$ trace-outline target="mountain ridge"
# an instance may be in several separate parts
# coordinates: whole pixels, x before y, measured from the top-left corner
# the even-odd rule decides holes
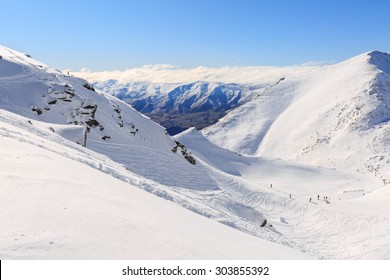
[[[229,83],[197,81],[185,84],[153,84],[136,82],[124,84],[114,80],[110,80],[106,82],[94,82],[93,85],[98,89],[107,92],[131,105],[140,112],[149,116],[149,117],[167,128],[168,132],[172,135],[194,126],[199,130],[214,123],[228,112],[237,107],[245,103],[250,99],[253,92],[259,92],[267,86],[262,84],[256,85],[242,85],[235,83]]]
[[[386,160],[370,160],[373,155],[380,155],[382,150],[384,158],[388,158],[389,141],[386,135],[389,128],[390,112],[390,76],[387,71],[390,66],[389,54],[377,52],[369,52],[337,64],[318,69],[304,75],[290,76],[266,94],[234,110],[214,125],[204,129],[203,133],[212,141],[224,147],[241,153],[274,157],[327,167],[337,167],[348,168],[352,171],[373,172],[372,168],[384,170],[383,179],[387,179],[388,169],[385,164]],[[369,147],[367,152],[361,145]],[[357,164],[353,161],[362,163]]]
[[[171,177],[169,166],[164,167],[154,160],[150,154],[153,150],[174,166],[180,164],[190,164],[184,157],[191,157],[185,151],[180,148],[178,153],[173,153],[172,148],[176,146],[175,140],[169,136],[164,128],[140,113],[124,102],[109,95],[94,91],[85,80],[67,75],[33,59],[29,56],[1,46],[0,53],[0,67],[6,72],[0,80],[0,108],[16,113],[35,120],[61,125],[79,126],[78,135],[70,135],[74,139],[79,139],[79,144],[83,144],[90,148],[126,165],[131,170],[135,172],[143,172],[144,176],[157,180],[171,180],[170,184],[183,186],[183,182],[175,182],[175,178]],[[150,164],[148,169],[139,169],[137,161],[131,160],[132,154],[137,154]],[[166,177],[155,177],[157,168],[161,173],[165,169]],[[196,172],[199,168],[195,166],[189,168],[189,172]],[[195,184],[188,181],[190,187],[197,188]],[[120,153],[115,152],[121,148],[125,150]]]

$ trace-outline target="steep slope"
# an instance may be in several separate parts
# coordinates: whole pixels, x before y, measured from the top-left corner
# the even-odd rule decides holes
[[[371,173],[377,177],[379,185],[388,182],[390,175],[389,135],[390,125],[390,54],[377,52],[370,52],[335,65],[323,67],[303,74],[289,76],[279,84],[259,95],[257,99],[240,107],[229,114],[215,125],[204,130],[204,134],[212,141],[222,146],[241,153],[274,157],[320,166],[338,168],[360,173]]]
[[[53,124],[78,126],[70,135],[72,139],[81,144],[85,143],[88,148],[103,154],[118,162],[123,164],[130,170],[145,177],[167,185],[194,188],[216,189],[217,185],[212,179],[205,175],[201,167],[188,162],[185,158],[191,159],[191,157],[184,149],[180,148],[175,152],[171,151],[177,145],[171,137],[167,134],[165,129],[139,113],[130,106],[113,97],[94,91],[92,86],[84,80],[65,75],[58,71],[23,54],[0,46],[0,67],[2,76],[0,78],[0,108],[22,115],[29,118]],[[61,129],[63,137],[70,134]],[[200,178],[196,183],[193,178]],[[177,176],[178,169],[181,176]],[[51,130],[56,131],[53,125]]]
[[[165,127],[170,134],[175,134],[188,128],[193,126],[199,129],[203,128],[212,124],[231,110],[247,102],[253,96],[262,91],[268,84],[249,85],[241,84],[232,84],[204,82],[199,81],[187,84],[155,84],[143,82],[127,83],[123,84],[114,80],[102,82],[94,82],[96,88],[108,93],[132,105],[135,109],[149,117]]]
[[[1,259],[229,259],[269,259],[280,258],[293,259],[310,257],[285,247],[245,234],[221,224],[188,211],[177,205],[138,189],[153,184],[157,188],[157,184],[129,172],[124,168],[104,157],[58,136],[47,128],[47,124],[34,121],[0,110],[0,255]]]

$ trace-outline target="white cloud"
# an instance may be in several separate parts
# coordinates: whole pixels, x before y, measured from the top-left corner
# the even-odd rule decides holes
[[[307,62],[306,62],[302,64],[299,65],[301,66],[321,66],[328,65],[336,63],[335,61],[309,61]]]
[[[135,82],[168,83],[188,83],[196,81],[223,82],[228,83],[257,83],[270,82],[293,73],[299,73],[303,72],[316,66],[305,65],[286,67],[253,66],[247,67],[231,67],[229,66],[217,68],[212,68],[201,66],[194,68],[179,68],[171,65],[161,64],[157,65],[146,65],[141,67],[128,69],[123,71],[111,71],[93,72],[87,69],[83,69],[79,72],[70,72],[75,76],[83,78],[91,82],[100,81],[104,81],[112,79],[117,80],[122,83]]]

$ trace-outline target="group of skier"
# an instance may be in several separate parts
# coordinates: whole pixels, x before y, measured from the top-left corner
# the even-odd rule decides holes
[[[330,203],[330,197],[326,196],[323,196],[323,200],[327,203]],[[320,200],[320,195],[317,195],[317,200]],[[309,201],[310,202],[312,202],[312,198],[310,196]]]
[[[323,201],[327,202],[325,203],[330,203],[330,197],[327,196],[323,196]],[[320,195],[317,195],[317,200],[320,200]],[[310,196],[309,201],[310,202],[312,202],[312,198]],[[292,197],[292,196],[290,193],[289,196],[290,200]],[[270,184],[270,188],[274,187],[272,186],[274,185]]]

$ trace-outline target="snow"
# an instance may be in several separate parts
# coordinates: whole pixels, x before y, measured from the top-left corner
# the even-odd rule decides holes
[[[388,139],[390,107],[389,86],[390,77],[388,72],[384,72],[390,63],[386,61],[390,56],[384,53],[370,52],[338,64],[314,70],[303,75],[299,74],[288,77],[277,85],[267,90],[255,100],[235,110],[220,120],[217,124],[204,130],[204,134],[213,142],[224,147],[240,153],[278,158],[331,168],[340,168],[353,172],[365,173],[370,172],[377,168],[378,179],[386,179],[390,171],[385,163],[389,159],[389,143]],[[371,64],[375,60],[378,64]]]
[[[228,84],[202,81],[198,81],[190,83],[159,84],[143,82],[122,83],[116,80],[107,80],[109,81],[93,82],[94,87],[102,91],[118,98],[133,106],[140,112],[147,115],[152,119],[161,125],[166,127],[170,134],[176,134],[192,126],[194,126],[200,129],[217,121],[219,117],[250,100],[255,93],[261,93],[268,84],[259,84],[253,85],[232,83]]]
[[[186,145],[196,156],[215,168],[231,175],[242,177],[257,184],[266,185],[269,181],[280,190],[286,193],[293,188],[295,195],[306,197],[313,197],[319,194],[334,192],[339,191],[342,185],[346,186],[364,184],[368,180],[363,176],[359,177],[346,173],[331,169],[293,163],[279,159],[241,155],[219,147],[212,143],[199,132],[188,130],[178,135],[178,139]]]
[[[243,205],[264,215],[277,231],[284,237],[288,237],[288,244],[306,244],[306,250],[313,250],[322,255],[316,255],[321,258],[348,259],[389,259],[390,227],[387,202],[390,191],[385,186],[377,190],[376,179],[369,175],[355,174],[327,168],[310,166],[276,159],[260,157],[241,155],[222,148],[212,143],[199,132],[194,130],[188,130],[177,137],[201,160],[206,162],[224,174],[219,174],[219,181],[223,181],[224,175],[228,174],[233,176],[221,188]],[[240,213],[248,219],[248,214]]]
[[[59,133],[66,138],[81,139],[83,128],[89,126],[86,144],[88,148],[103,154],[120,163],[125,165],[128,169],[154,181],[171,186],[190,188],[216,189],[217,185],[209,176],[205,175],[201,167],[190,165],[180,153],[174,153],[170,150],[176,145],[173,139],[166,133],[165,129],[137,112],[130,106],[111,96],[86,89],[83,85],[86,81],[70,76],[65,75],[47,66],[37,67],[45,64],[36,62],[22,54],[2,47],[0,54],[4,57],[0,62],[0,67],[5,69],[9,68],[9,63],[23,66],[23,71],[0,78],[0,93],[1,99],[0,108],[19,114],[26,117],[48,123]],[[57,129],[51,124],[62,125],[76,125],[81,127],[72,132],[68,130]],[[98,122],[91,126],[86,124],[91,120]],[[181,176],[172,173],[172,170],[180,171]],[[37,113],[38,109],[42,113]]]
[[[389,190],[390,167],[389,141],[390,91],[389,54],[377,52],[369,52],[341,63],[289,76],[275,86],[269,88],[255,100],[246,104],[231,112],[216,124],[202,131],[209,141],[236,152],[249,155],[259,161],[276,158],[295,166],[299,163],[314,166],[320,166],[324,173],[315,172],[311,176],[295,170],[292,176],[282,172],[280,166],[273,168],[274,160],[268,161],[269,173],[264,175],[264,166],[256,170],[257,179],[266,179],[280,190],[287,191],[298,200],[312,198],[312,204],[305,211],[304,217],[291,236],[296,234],[306,236],[308,243],[316,243],[327,235],[326,243],[333,239],[335,243],[327,245],[329,249],[333,247],[333,256],[337,258],[389,258],[386,244],[389,231],[387,202]],[[247,172],[252,169],[246,165],[243,172],[239,173],[244,177],[257,180],[255,176]],[[324,203],[323,196],[331,197],[330,204]],[[318,244],[317,250],[323,250],[322,245]],[[190,143],[184,142],[190,148],[194,148]],[[311,231],[321,233],[311,236]],[[274,171],[278,170],[276,176],[272,179]],[[296,175],[299,180],[292,180]],[[328,221],[321,225],[321,220]],[[353,249],[355,241],[358,245]],[[380,240],[381,246],[376,244]]]
[[[383,184],[389,173],[388,81],[387,54],[368,53],[336,65],[292,71],[256,94],[251,101],[234,110],[212,127],[200,132],[190,129],[173,138],[166,134],[165,129],[112,96],[87,89],[84,80],[70,76],[5,47],[0,47],[0,139],[0,194],[0,258],[113,259],[146,258],[183,259],[209,258],[336,259],[390,259],[390,226],[387,202],[389,197],[388,185]],[[182,156],[182,151],[194,157],[196,164],[191,164]],[[87,130],[86,148],[78,144],[82,140]]]
[[[233,103],[239,100],[240,103],[244,103],[250,96],[252,92],[257,91],[261,92],[264,86],[263,84],[256,85],[213,83],[203,81],[199,81],[187,84],[183,83],[169,83],[163,84],[140,82],[127,83],[123,84],[116,80],[107,80],[109,81],[94,82],[95,87],[128,103],[136,104],[137,102],[145,104],[143,108],[139,105],[141,112],[148,113],[164,113],[168,112],[172,113],[193,112],[197,110],[204,110],[201,108],[211,102],[212,108],[217,108],[223,105],[227,107]],[[213,104],[216,100],[217,104]]]
[[[309,257],[293,250],[240,232],[186,210],[173,203],[144,192],[135,186],[140,178],[128,172],[126,174],[133,182],[129,184],[117,179],[91,166],[108,165],[116,165],[108,159],[97,158],[89,151],[51,134],[39,122],[28,123],[26,119],[0,110],[0,159],[0,226],[2,230],[0,236],[0,259],[200,259],[214,259],[303,258]]]

